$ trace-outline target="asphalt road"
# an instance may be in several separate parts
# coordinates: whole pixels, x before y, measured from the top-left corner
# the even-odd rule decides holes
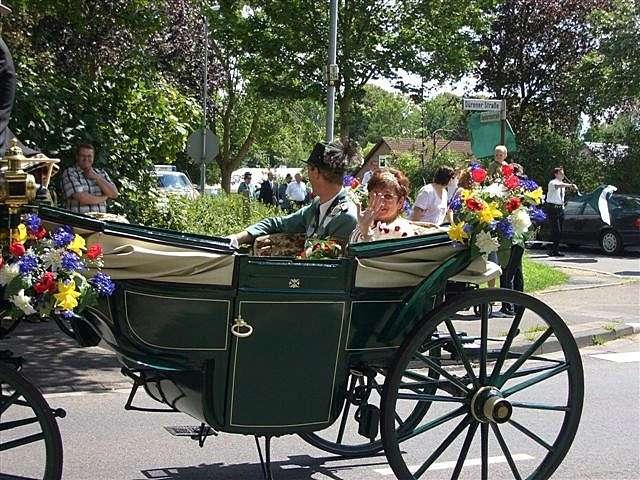
[[[556,266],[562,267],[579,268],[585,268],[613,274],[631,277],[640,278],[640,249],[626,250],[619,256],[610,256],[604,255],[598,248],[583,247],[575,249],[560,249],[566,257],[549,257],[543,248],[534,248],[528,249],[528,255],[531,259]]]
[[[127,392],[118,391],[109,393],[64,393],[47,395],[51,406],[66,408],[68,417],[60,421],[65,450],[64,478],[70,480],[205,480],[251,480],[262,478],[253,438],[225,434],[210,438],[201,450],[193,440],[171,437],[162,427],[170,425],[195,425],[195,421],[182,414],[156,414],[125,412],[122,407],[127,397]],[[585,349],[582,353],[585,375],[585,402],[582,421],[571,451],[553,478],[571,480],[637,480],[640,474],[639,441],[640,341],[636,336]],[[282,480],[381,480],[394,478],[383,455],[363,459],[347,460],[327,454],[310,446],[294,435],[273,440],[273,457],[275,478]],[[523,471],[540,461],[543,455],[540,448],[514,429],[504,429],[505,437],[518,466]],[[457,454],[446,451],[424,478],[430,479],[450,479]],[[522,423],[536,426],[536,432],[545,438],[554,427],[553,419],[536,410],[526,410]],[[24,469],[38,462],[27,449],[16,456],[17,449],[9,456],[5,451],[1,460],[3,466],[14,464]],[[493,437],[489,453],[499,467],[492,469],[492,479],[512,478]],[[474,461],[479,458],[479,446],[473,445],[469,453],[470,464],[464,467],[461,478],[478,479],[481,471]],[[551,403],[565,395],[560,386],[548,381],[539,403]],[[425,452],[433,448],[426,439]]]

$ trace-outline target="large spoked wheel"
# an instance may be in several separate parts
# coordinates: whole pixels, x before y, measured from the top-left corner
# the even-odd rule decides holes
[[[54,413],[38,390],[13,368],[0,362],[0,457],[0,478],[37,478],[47,480],[59,480],[62,475],[63,458],[61,437]],[[56,415],[63,416],[63,411],[57,411]]]
[[[348,389],[343,407],[338,422],[331,427],[320,432],[308,433],[300,435],[306,442],[324,451],[349,458],[368,456],[373,455],[381,451],[383,447],[380,424],[380,412],[383,387],[388,370],[380,369],[369,369],[365,372],[352,370],[348,380]],[[427,413],[431,404],[428,400],[421,402],[414,402],[394,419],[396,427],[400,432],[407,432],[412,430],[422,419]],[[418,383],[423,375],[417,376],[411,371],[405,372],[405,380],[415,382],[415,394],[429,394],[435,391],[438,373],[431,369],[427,374],[428,378],[426,382]]]
[[[463,295],[430,315],[406,340],[398,353],[395,365],[387,378],[383,394],[382,431],[385,451],[391,468],[399,480],[430,478],[438,471],[438,478],[471,479],[507,478],[537,480],[548,479],[567,454],[577,430],[583,406],[583,372],[579,351],[569,329],[555,312],[537,299],[515,291],[496,289],[482,289]],[[404,406],[398,400],[420,402],[426,398],[432,402],[429,412],[408,434],[395,429],[395,417]],[[404,374],[410,367],[417,374],[431,368],[439,373],[438,389],[434,395],[416,395]],[[510,318],[489,318],[488,312],[490,303],[511,303],[516,314]],[[438,354],[424,347],[444,340],[448,343]],[[480,307],[480,319],[470,313],[476,305]]]

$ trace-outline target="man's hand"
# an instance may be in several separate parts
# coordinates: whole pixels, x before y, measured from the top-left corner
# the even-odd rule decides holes
[[[99,176],[95,170],[91,167],[83,172],[86,178],[96,181],[99,177]]]
[[[239,248],[239,246],[243,244],[250,243],[253,241],[253,236],[246,231],[241,232],[236,234],[229,235],[228,237],[233,248]]]

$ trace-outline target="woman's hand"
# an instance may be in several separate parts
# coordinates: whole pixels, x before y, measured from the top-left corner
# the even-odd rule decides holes
[[[383,205],[383,195],[375,193],[370,198],[368,208],[363,211],[362,212],[360,204],[356,204],[357,212],[357,220],[361,232],[366,235],[370,230],[376,217],[377,217],[381,210]]]

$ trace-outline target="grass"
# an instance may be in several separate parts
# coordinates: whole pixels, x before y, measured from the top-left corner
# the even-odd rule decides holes
[[[533,342],[534,341],[539,337],[541,333],[547,330],[547,327],[546,327],[542,325],[536,325],[531,327],[530,327],[522,331],[522,335],[528,340]]]
[[[616,332],[616,330],[618,322],[610,322],[603,325],[602,324],[602,328],[610,332]]]
[[[530,260],[525,256],[523,259],[523,268],[525,291],[529,293],[548,289],[555,286],[560,286],[566,283],[570,277],[567,274],[555,268]]]
[[[596,335],[592,337],[592,344],[595,346],[600,346],[605,344],[606,343],[605,339],[600,336]]]

